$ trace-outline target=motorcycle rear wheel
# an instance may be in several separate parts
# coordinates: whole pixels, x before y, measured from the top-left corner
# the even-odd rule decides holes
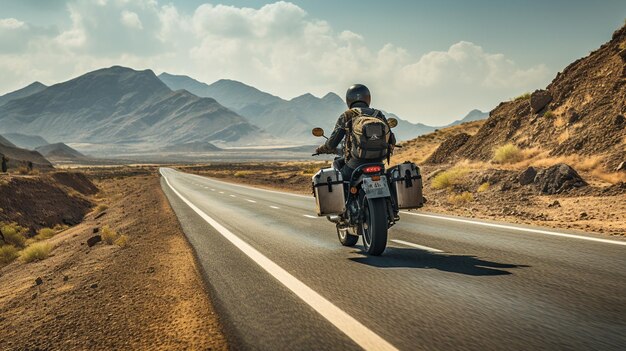
[[[360,227],[363,240],[364,250],[370,255],[377,256],[382,254],[386,248],[388,232],[388,226],[386,202],[384,198],[368,199],[364,200],[363,212],[364,210],[364,220]]]

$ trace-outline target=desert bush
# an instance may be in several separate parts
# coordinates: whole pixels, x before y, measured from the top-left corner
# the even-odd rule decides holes
[[[461,183],[464,176],[468,173],[468,169],[464,168],[453,168],[446,171],[440,173],[434,177],[431,183],[431,187],[435,189],[445,189],[450,188]]]
[[[464,192],[460,194],[450,194],[448,197],[448,202],[454,205],[459,205],[474,201],[474,198],[472,194],[468,192]]]
[[[0,265],[4,265],[10,263],[16,259],[19,255],[18,253],[18,249],[12,245],[5,245],[0,247]]]
[[[514,101],[516,101],[530,99],[531,95],[530,92],[526,92],[514,98]]]
[[[104,225],[102,229],[102,234],[101,234],[103,241],[109,245],[112,245],[119,237],[118,233],[112,229],[107,225]]]
[[[552,110],[547,110],[544,114],[543,116],[546,118],[554,118],[556,116]]]
[[[25,263],[41,260],[47,258],[52,250],[52,246],[48,243],[44,242],[37,242],[27,247],[20,252],[20,259]]]
[[[23,248],[26,244],[26,237],[27,229],[18,225],[15,223],[8,223],[0,222],[0,230],[4,239],[5,244],[13,245],[18,248]]]
[[[58,233],[57,232],[57,231],[51,228],[41,228],[33,238],[37,241],[44,240],[51,238]]]
[[[497,163],[513,163],[518,162],[523,160],[523,154],[521,150],[515,145],[511,143],[502,146],[495,149],[494,152],[493,161]]]
[[[125,235],[120,235],[114,242],[114,244],[120,247],[124,247],[126,246],[128,241],[128,237]]]
[[[477,192],[479,192],[479,193],[487,191],[490,187],[490,183],[489,182],[485,182],[478,187]]]
[[[241,178],[249,175],[253,173],[250,171],[238,171],[234,173],[234,176],[238,178]]]
[[[100,204],[96,207],[95,211],[98,212],[102,212],[108,209],[108,206],[105,204]]]
[[[17,173],[21,175],[27,175],[31,173],[31,170],[24,166],[17,168]]]

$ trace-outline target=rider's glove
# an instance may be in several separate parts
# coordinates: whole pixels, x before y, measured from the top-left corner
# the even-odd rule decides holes
[[[323,144],[316,149],[316,153],[321,154],[325,154],[330,153],[334,150],[329,149],[326,144]]]

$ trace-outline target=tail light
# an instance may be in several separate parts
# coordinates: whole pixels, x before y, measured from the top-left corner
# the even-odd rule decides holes
[[[383,167],[375,165],[377,166],[369,166],[365,167],[362,169],[363,173],[371,174],[372,173],[377,173],[382,171],[382,168]]]

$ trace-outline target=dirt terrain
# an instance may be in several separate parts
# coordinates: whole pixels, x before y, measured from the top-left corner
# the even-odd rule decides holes
[[[176,218],[160,188],[160,181],[155,168],[124,168],[89,169],[89,177],[94,180],[100,191],[88,197],[97,207],[86,215],[84,221],[45,240],[54,247],[49,257],[40,261],[25,263],[18,259],[0,269],[0,349],[8,350],[223,350],[228,348],[219,323],[206,293],[191,250]],[[122,240],[107,245],[106,236],[112,233]],[[90,247],[87,240],[101,234],[103,240]],[[67,175],[56,175],[60,182],[67,182]],[[86,186],[84,193],[92,193],[94,189]]]

